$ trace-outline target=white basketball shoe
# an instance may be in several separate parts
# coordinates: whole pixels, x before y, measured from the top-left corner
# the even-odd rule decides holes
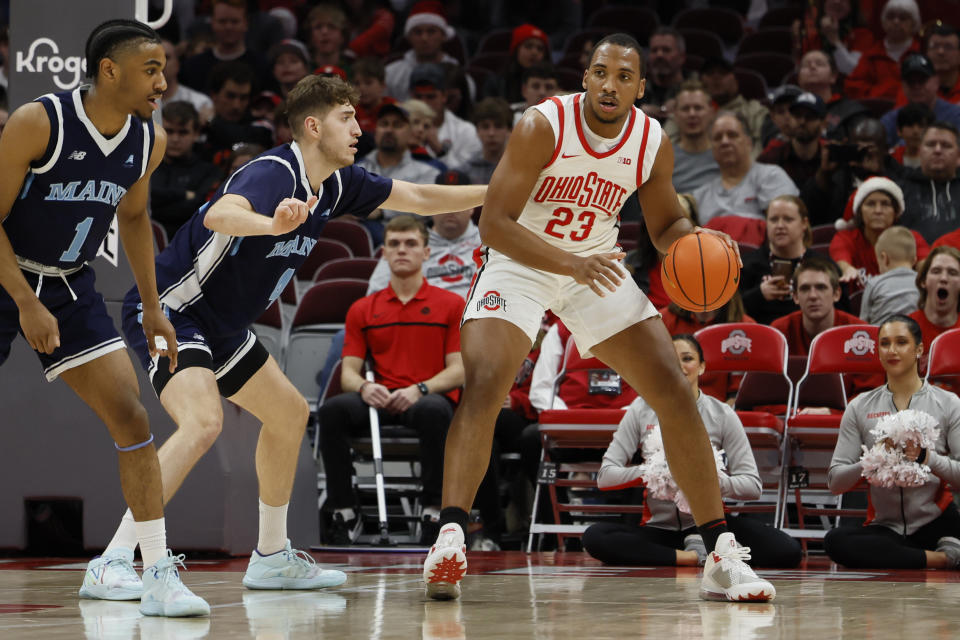
[[[749,548],[740,546],[730,531],[719,535],[714,551],[708,554],[705,562],[700,592],[701,599],[740,602],[764,602],[774,600],[776,593],[774,587],[769,582],[758,577],[746,561],[750,559]]]
[[[426,596],[433,599],[442,600],[458,599],[461,594],[460,582],[465,577],[467,568],[466,549],[464,542],[464,534],[460,526],[455,523],[449,523],[442,526],[436,542],[431,548],[425,562],[423,574]]]
[[[206,601],[192,593],[180,579],[177,565],[183,566],[184,555],[175,556],[168,550],[166,556],[150,567],[145,568],[143,572],[144,591],[141,598],[140,611],[144,616],[186,617],[193,616],[205,616],[210,614],[210,607]]]
[[[283,550],[267,555],[262,555],[257,551],[253,552],[242,582],[248,589],[281,589],[304,590],[323,588],[341,585],[346,581],[346,575],[343,571],[322,569],[308,553],[292,548],[288,539]]]
[[[143,590],[143,584],[133,567],[134,551],[126,548],[117,548],[91,560],[88,564],[79,593],[80,598],[102,600],[140,600]]]

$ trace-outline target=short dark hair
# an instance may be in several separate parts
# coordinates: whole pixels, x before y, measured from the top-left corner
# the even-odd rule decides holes
[[[922,330],[919,324],[915,319],[903,314],[894,314],[887,317],[878,324],[878,330],[882,330],[885,325],[893,323],[902,323],[906,325],[910,333],[914,339],[917,345],[923,345],[923,341]]]
[[[384,239],[389,232],[418,231],[422,237],[424,246],[428,246],[429,236],[429,232],[425,224],[418,218],[408,214],[403,214],[395,217],[388,221],[384,228]]]
[[[933,112],[926,104],[918,103],[908,103],[897,112],[896,125],[898,129],[904,127],[917,125],[928,126],[934,121],[934,116]]]
[[[960,146],[960,132],[954,124],[943,120],[938,120],[931,123],[924,132],[924,136],[929,129],[937,129],[947,131],[953,134],[956,143]]]
[[[797,291],[799,280],[799,275],[806,271],[817,271],[827,274],[830,280],[831,286],[834,291],[840,289],[839,273],[834,263],[823,258],[817,257],[809,257],[803,259],[796,268],[792,277],[792,283],[794,291]]]
[[[352,74],[354,79],[361,77],[366,77],[375,79],[382,83],[385,83],[385,67],[383,61],[379,58],[370,56],[358,59],[352,66]]]
[[[256,75],[254,69],[249,65],[243,62],[235,61],[227,61],[216,64],[210,71],[207,80],[208,92],[212,94],[220,92],[228,81],[232,81],[239,85],[243,85],[247,84],[251,85],[251,94],[255,88],[255,83]]]
[[[655,36],[669,36],[673,37],[677,45],[677,47],[681,53],[685,53],[686,49],[685,39],[681,32],[670,26],[664,25],[658,27],[651,33],[650,37],[651,39]]]
[[[85,44],[86,72],[86,78],[97,79],[100,62],[106,58],[113,59],[119,52],[132,46],[147,42],[155,44],[161,44],[160,34],[145,24],[135,20],[121,19],[107,21],[97,26],[90,34]]]
[[[472,117],[472,122],[476,125],[485,120],[493,121],[496,126],[512,129],[513,121],[513,114],[509,104],[503,98],[495,97],[487,97],[476,104]]]
[[[935,35],[947,37],[956,36],[960,42],[960,34],[953,25],[938,20],[929,28],[925,30],[925,42],[928,48],[930,37]]]
[[[540,63],[532,65],[523,70],[521,77],[521,84],[525,83],[532,78],[550,79],[559,80],[556,69],[552,65]]]
[[[199,128],[199,115],[197,109],[190,102],[179,100],[167,104],[163,107],[162,114],[163,119],[176,124],[192,124],[195,128]]]
[[[693,334],[685,333],[680,333],[678,334],[674,334],[671,338],[673,342],[680,341],[684,341],[691,345],[694,348],[698,355],[701,363],[705,361],[704,353],[702,347]]]
[[[635,50],[637,52],[639,60],[639,72],[641,78],[645,77],[645,60],[642,48],[634,37],[628,34],[620,32],[605,36],[596,43],[591,51],[589,59],[588,65],[592,64],[594,58],[599,48],[605,44],[609,44]]]
[[[286,116],[295,137],[303,134],[303,119],[310,114],[320,117],[325,116],[329,110],[339,105],[356,105],[359,98],[358,92],[350,85],[337,76],[327,76],[309,75],[299,81],[289,93],[286,99]]]
[[[933,259],[939,255],[947,255],[953,257],[960,265],[960,250],[948,245],[941,245],[933,248],[930,252],[920,263],[917,269],[917,274],[915,282],[917,288],[919,292],[918,303],[918,309],[922,311],[924,309],[928,292],[925,286],[925,281],[931,267]],[[960,300],[958,300],[958,311],[960,311]]]

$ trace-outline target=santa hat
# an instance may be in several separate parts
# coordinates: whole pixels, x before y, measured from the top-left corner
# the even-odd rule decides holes
[[[449,39],[455,35],[455,31],[447,22],[443,3],[438,0],[422,0],[414,4],[406,21],[404,29],[404,36],[408,35],[411,30],[418,26],[430,25],[438,27],[446,34],[446,38]]]
[[[919,29],[922,25],[918,3],[914,0],[889,0],[883,8],[881,15],[884,19],[890,10],[899,10],[910,14],[914,21],[916,28]]]
[[[854,228],[857,224],[856,219],[860,208],[866,198],[874,192],[881,192],[887,194],[893,201],[897,209],[897,217],[903,213],[905,205],[902,189],[891,179],[881,176],[873,176],[862,183],[848,202],[848,208],[844,216],[836,221],[835,226],[838,230]]]
[[[512,55],[518,46],[524,41],[532,38],[542,41],[545,47],[549,50],[549,39],[544,31],[532,24],[524,24],[517,27],[513,30],[509,51]]]

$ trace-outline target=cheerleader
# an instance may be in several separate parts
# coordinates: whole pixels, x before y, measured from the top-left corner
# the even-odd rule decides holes
[[[874,429],[880,419],[907,409],[926,413],[938,423],[939,429],[935,447],[923,448],[913,440],[900,445],[888,439],[884,443],[890,450],[901,449],[905,460],[930,467],[925,482],[915,486],[897,486],[887,489],[874,478],[869,487],[870,516],[865,526],[839,527],[828,532],[824,541],[826,552],[836,563],[852,568],[918,569],[929,568],[960,568],[960,515],[947,485],[960,487],[960,399],[953,393],[928,384],[918,374],[918,362],[923,352],[921,328],[915,320],[905,315],[892,315],[879,326],[878,353],[888,383],[853,399],[845,410],[827,479],[829,489],[836,495],[851,490],[863,480],[862,447],[873,448],[877,439]]]
[[[593,523],[584,533],[582,540],[585,551],[606,564],[619,565],[691,566],[704,565],[706,552],[691,515],[680,510],[674,502],[652,498],[646,495],[644,520],[641,526],[610,522]],[[724,498],[741,501],[756,500],[761,494],[761,480],[744,428],[733,410],[725,403],[700,392],[698,380],[705,370],[702,348],[691,334],[673,335],[673,343],[679,357],[681,367],[697,400],[697,406],[714,447],[725,451],[726,473],[720,472],[720,491]],[[613,490],[642,485],[641,468],[632,462],[634,455],[659,423],[658,417],[640,397],[631,403],[604,456],[597,481],[600,489]],[[795,567],[801,560],[801,546],[787,535],[753,518],[727,515],[726,520],[729,529],[744,547],[749,547],[753,565],[771,567]]]

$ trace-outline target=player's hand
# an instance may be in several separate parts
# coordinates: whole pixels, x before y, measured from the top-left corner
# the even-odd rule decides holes
[[[390,391],[383,385],[372,382],[363,385],[360,392],[361,398],[366,404],[377,409],[385,408],[386,405],[390,398]]]
[[[695,227],[693,232],[713,235],[722,240],[733,250],[737,258],[739,266],[742,268],[743,264],[739,249],[738,243],[732,239],[733,238],[726,233],[718,230],[701,227]]]
[[[274,235],[282,235],[290,232],[297,228],[307,219],[310,209],[318,202],[318,197],[314,195],[306,203],[296,198],[285,198],[276,207],[272,220],[272,230]]]
[[[771,301],[784,299],[791,294],[791,286],[783,276],[773,276],[767,275],[762,278],[760,286],[761,293],[765,300]]]
[[[589,286],[598,296],[604,297],[603,287],[613,293],[626,276],[620,265],[619,261],[624,258],[626,254],[622,252],[613,252],[609,253],[597,254],[585,257],[574,256],[573,269],[572,275],[576,282]]]
[[[38,298],[35,298],[20,308],[19,318],[22,331],[31,348],[41,353],[50,354],[60,346],[60,337],[57,319],[49,311]]]
[[[150,310],[144,310],[142,316],[142,325],[146,338],[149,355],[153,357],[167,357],[169,361],[169,373],[174,373],[177,367],[178,345],[175,330],[161,308],[158,307]]]
[[[391,413],[398,414],[404,412],[424,396],[415,384],[404,388],[397,389],[390,393],[390,397],[384,408]]]

